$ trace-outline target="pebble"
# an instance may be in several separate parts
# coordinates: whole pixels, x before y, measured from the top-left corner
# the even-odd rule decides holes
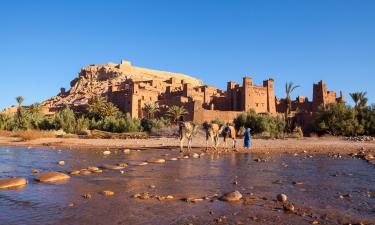
[[[124,149],[123,152],[127,154],[131,152],[131,150],[129,149]]]
[[[302,185],[304,183],[301,181],[295,181],[291,184],[296,185]]]
[[[99,170],[99,168],[94,166],[90,166],[86,168],[88,169],[87,170],[91,172],[96,172],[94,171]]]
[[[10,178],[8,179],[0,180],[0,189],[6,189],[15,187],[25,185],[27,184],[27,180],[24,178]]]
[[[134,198],[138,198],[143,200],[147,200],[151,198],[150,194],[148,192],[144,192],[146,193],[138,194],[140,193],[133,195]]]
[[[86,199],[91,199],[92,197],[92,195],[88,193],[84,194],[81,196]]]
[[[55,182],[69,179],[71,177],[68,175],[63,173],[57,172],[46,172],[48,173],[44,173],[35,178],[36,181],[41,182]]]
[[[277,200],[281,202],[286,202],[288,199],[287,195],[283,194],[279,194],[278,196],[277,194]]]
[[[104,151],[103,150],[103,155],[110,155],[112,153],[108,150]]]
[[[70,172],[71,175],[75,175],[80,174],[80,171],[78,170],[74,170]]]
[[[295,208],[293,204],[288,204],[283,207],[285,211],[290,212],[294,212],[295,210]]]
[[[34,174],[41,172],[40,171],[36,169],[33,169],[31,172]]]
[[[65,161],[58,161],[57,163],[60,165],[65,165]]]
[[[201,156],[199,154],[195,153],[191,156],[194,158],[199,158]]]
[[[224,194],[221,198],[220,196],[220,200],[225,201],[231,202],[234,201],[238,201],[242,198],[242,194],[238,191],[236,189],[236,191]]]
[[[114,192],[113,191],[105,190],[103,191],[100,192],[100,193],[105,196],[113,196],[114,194]]]
[[[129,166],[128,165],[127,163],[118,163],[118,166],[125,167]]]
[[[175,157],[170,157],[172,158],[168,158],[165,160],[170,161],[177,161],[179,159]]]
[[[120,170],[124,169],[124,167],[116,165],[104,164],[102,167],[102,168],[110,170]]]

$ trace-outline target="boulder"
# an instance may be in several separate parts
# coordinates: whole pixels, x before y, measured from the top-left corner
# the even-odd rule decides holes
[[[220,200],[225,201],[231,202],[236,201],[238,201],[242,199],[242,195],[239,191],[235,191],[233,192],[228,193],[224,194],[221,198],[220,196]]]
[[[66,180],[70,178],[70,176],[66,174],[58,172],[46,172],[48,173],[44,173],[34,179],[37,181],[40,182],[56,182]]]
[[[24,178],[10,178],[8,179],[0,180],[0,189],[6,189],[15,187],[25,185],[27,184],[27,180]]]

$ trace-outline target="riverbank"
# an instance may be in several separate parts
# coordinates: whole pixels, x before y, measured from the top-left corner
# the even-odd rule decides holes
[[[235,151],[245,152],[262,153],[266,152],[271,153],[292,153],[306,151],[312,154],[317,153],[325,154],[332,153],[348,154],[362,150],[375,151],[375,141],[368,141],[358,142],[345,140],[341,137],[310,137],[299,139],[295,138],[283,139],[252,139],[252,148],[248,149],[242,148],[243,140],[238,138],[237,143],[237,147]],[[68,149],[122,149],[126,148],[133,149],[168,149],[175,150],[179,149],[179,141],[177,138],[157,137],[151,137],[147,139],[97,139],[75,138],[40,138],[27,141],[23,141],[15,137],[8,137],[0,136],[0,146],[44,147]],[[195,137],[193,141],[193,152],[205,151],[206,142],[204,137]],[[221,137],[219,147],[217,151],[221,152],[225,150]],[[215,152],[211,147],[209,152]],[[234,151],[234,149],[230,149],[227,151]],[[229,140],[228,145],[232,142]]]

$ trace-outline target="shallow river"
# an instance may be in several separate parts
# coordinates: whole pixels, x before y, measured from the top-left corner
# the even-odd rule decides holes
[[[356,223],[375,224],[375,167],[362,160],[348,157],[334,158],[327,155],[314,155],[310,157],[306,154],[295,155],[291,154],[254,155],[247,153],[205,155],[197,159],[192,158],[175,161],[168,161],[164,164],[150,164],[143,166],[131,165],[151,158],[163,158],[180,155],[176,150],[152,150],[132,151],[128,154],[115,150],[109,156],[104,156],[101,151],[36,149],[0,147],[0,178],[15,177],[26,177],[30,184],[19,190],[0,190],[0,224],[167,224],[311,224],[314,220],[320,224],[339,224]],[[94,173],[88,176],[74,175],[67,182],[55,184],[42,184],[33,180],[36,175],[31,173],[32,168],[42,172],[53,171],[67,172],[77,169],[106,164],[115,164],[121,162],[130,163],[123,172],[106,170],[102,173]],[[223,202],[215,198],[194,203],[179,200],[183,198],[201,198],[205,196],[221,195],[235,190],[240,191],[247,200],[233,203]],[[285,212],[281,205],[274,200],[279,193],[285,193],[295,208],[295,213]],[[173,195],[174,199],[161,201],[154,199],[144,200],[131,197],[135,194],[148,192],[152,195]],[[115,191],[115,196],[104,196],[98,193],[104,190]],[[88,200],[81,196],[89,192],[92,197]],[[264,162],[255,162],[256,158],[268,159]],[[55,162],[64,160],[66,165],[59,165]]]

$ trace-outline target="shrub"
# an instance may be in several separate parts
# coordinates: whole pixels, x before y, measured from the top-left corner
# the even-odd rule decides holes
[[[13,125],[14,127],[14,122],[15,122],[13,117],[7,114],[1,113],[0,114],[0,130],[12,130]]]
[[[153,130],[154,129],[158,129],[166,127],[171,125],[170,120],[166,119],[162,117],[163,118],[157,119],[150,119],[144,118],[141,120],[141,124],[143,131],[145,131],[149,132]]]
[[[90,129],[96,129],[104,131],[121,133],[124,132],[136,132],[141,131],[141,124],[140,120],[131,118],[132,117],[128,114],[118,117],[112,116],[108,116],[102,119],[97,121],[93,119],[90,123]]]
[[[234,120],[234,123],[237,130],[238,130],[242,127],[248,128],[252,128],[251,129],[252,134],[261,134],[266,136],[277,137],[284,133],[283,132],[285,128],[285,120],[282,118],[278,116],[265,115],[257,114],[253,111],[249,111],[251,112],[242,113],[237,116]]]

